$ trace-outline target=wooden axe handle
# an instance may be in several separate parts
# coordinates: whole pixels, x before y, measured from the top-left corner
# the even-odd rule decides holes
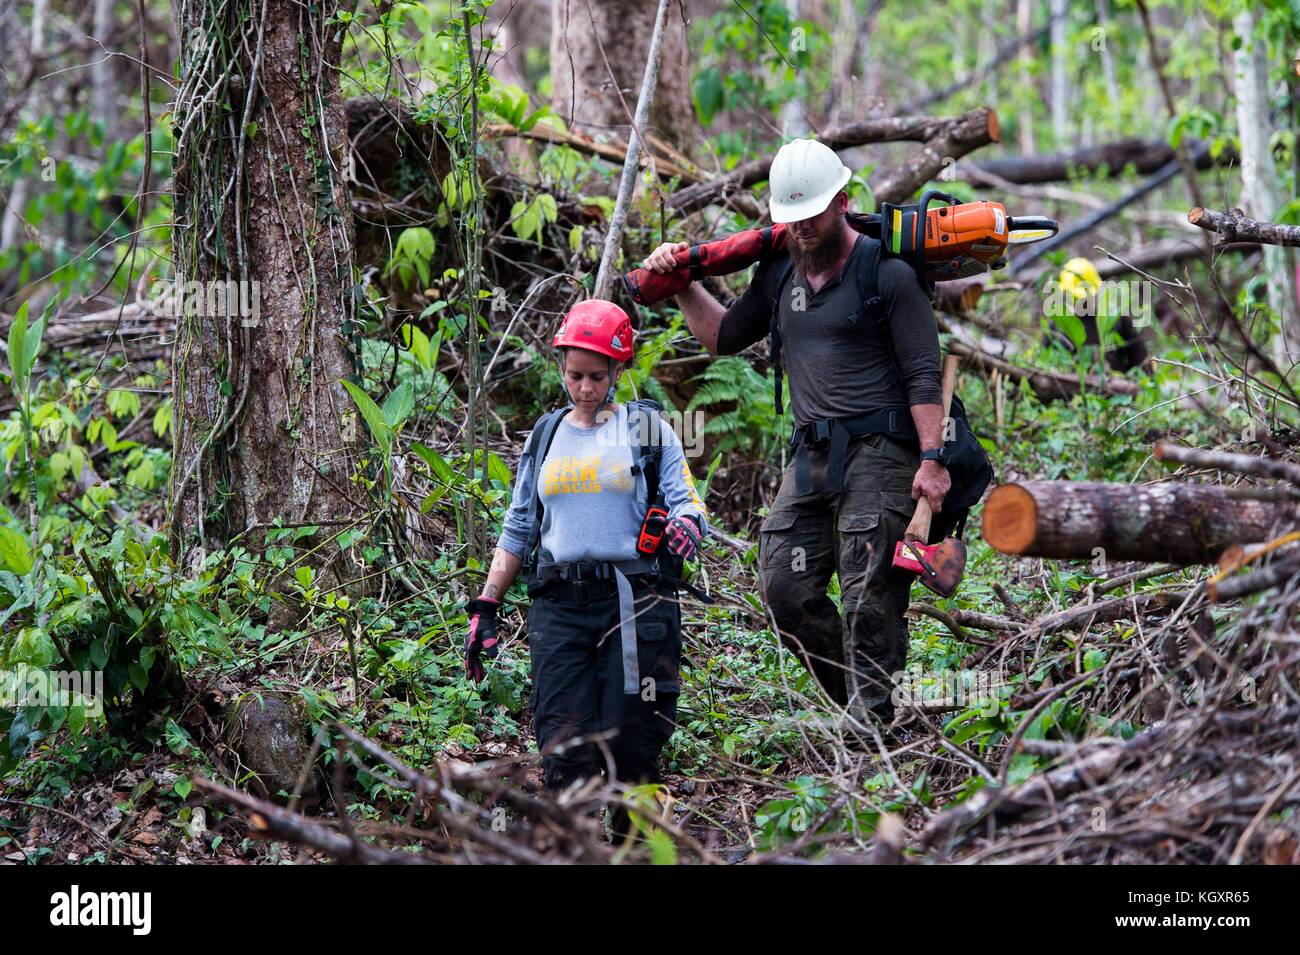
[[[914,514],[905,532],[905,540],[928,541],[933,513],[928,498],[922,495],[917,502]],[[945,430],[951,407],[951,401],[955,386],[955,382],[960,359],[957,355],[950,354],[944,357],[942,367],[942,401]]]

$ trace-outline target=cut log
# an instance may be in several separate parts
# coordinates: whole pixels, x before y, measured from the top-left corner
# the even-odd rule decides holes
[[[971,276],[970,278],[936,284],[933,302],[936,309],[958,317],[963,317],[977,305],[986,287],[984,281],[971,281],[985,278],[983,276]]]
[[[1139,486],[1117,483],[1056,481],[1030,481],[999,486],[988,496],[983,513],[983,538],[1001,553],[1053,558],[1084,559],[1102,556],[1106,561],[1133,560],[1179,564],[1213,564],[1231,543],[1272,539],[1278,527],[1288,527],[1297,520],[1297,507],[1294,503],[1233,499],[1226,488],[1186,483],[1167,483]]]

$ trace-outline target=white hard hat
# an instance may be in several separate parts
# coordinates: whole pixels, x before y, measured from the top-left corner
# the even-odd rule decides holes
[[[822,213],[851,177],[851,170],[843,164],[835,152],[823,143],[810,139],[797,139],[781,147],[773,161],[769,173],[771,218],[774,223],[786,223],[802,220]]]

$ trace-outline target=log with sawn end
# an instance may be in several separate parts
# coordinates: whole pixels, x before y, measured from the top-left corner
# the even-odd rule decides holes
[[[1172,482],[1137,486],[1119,483],[1053,481],[1029,481],[997,487],[985,501],[982,523],[984,539],[995,549],[1008,554],[1082,560],[1102,555],[1106,561],[1136,560],[1184,565],[1216,563],[1224,548],[1236,542],[1268,540],[1300,519],[1295,502],[1234,499],[1224,487]]]

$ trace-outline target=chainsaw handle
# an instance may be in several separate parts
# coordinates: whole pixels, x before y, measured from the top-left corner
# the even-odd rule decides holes
[[[961,201],[954,195],[937,190],[926,190],[922,194],[918,202],[915,219],[913,245],[918,261],[924,263],[925,257],[924,248],[929,204],[934,199],[940,199],[949,204],[957,204]]]
[[[928,542],[933,513],[928,497],[922,495],[917,502],[915,510],[904,535],[904,540],[917,540],[923,543]],[[949,353],[943,360],[942,371],[942,403],[944,415],[944,426],[946,430],[960,357]]]

